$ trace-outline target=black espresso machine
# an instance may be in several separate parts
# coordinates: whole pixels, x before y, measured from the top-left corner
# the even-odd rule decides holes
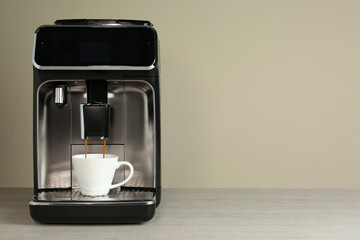
[[[160,202],[161,191],[160,176],[160,103],[159,80],[159,51],[157,34],[150,21],[130,20],[108,20],[71,19],[56,21],[54,25],[42,25],[35,32],[33,55],[33,72],[34,76],[33,101],[34,191],[34,197],[29,203],[31,216],[36,221],[46,223],[133,223],[149,221],[154,215],[156,207]],[[106,139],[106,153],[119,155],[119,161],[129,161],[134,167],[134,175],[125,185],[111,190],[106,196],[89,196],[81,195],[71,161],[73,154],[84,154],[84,139],[87,139],[87,153],[100,153],[103,148],[103,140]],[[129,170],[123,166],[115,173],[114,182],[119,182],[126,178]],[[89,107],[88,117],[84,118],[84,112],[82,108],[84,104]]]

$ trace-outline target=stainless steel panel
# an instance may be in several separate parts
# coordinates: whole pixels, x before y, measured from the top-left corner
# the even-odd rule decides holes
[[[71,143],[74,144],[84,144],[84,140],[82,139],[81,138],[81,120],[80,107],[82,103],[86,103],[86,87],[85,80],[81,80],[83,81],[73,81],[70,83],[71,89],[71,113],[72,131],[71,129],[72,136]]]
[[[155,187],[155,125],[154,92],[152,87],[148,83],[141,81],[137,82],[125,82],[126,104],[126,128],[125,151],[125,159],[133,164],[135,170],[134,175],[130,181],[125,186],[144,187]]]
[[[124,82],[120,81],[108,81],[108,103],[111,105],[110,112],[109,139],[106,141],[110,144],[125,144],[126,125],[126,121],[125,116],[126,112],[125,99],[125,95]]]
[[[38,95],[38,141],[37,139],[38,157],[37,161],[38,167],[38,182],[39,188],[66,188],[71,186],[70,177],[70,171],[71,167],[69,161],[71,132],[70,113],[70,104],[67,104],[60,108],[54,103],[54,93],[55,87],[54,82],[46,82],[39,88]],[[71,96],[67,94],[68,98]]]
[[[39,201],[84,201],[89,202],[89,201],[93,202],[104,201],[124,201],[147,200],[152,200],[154,197],[154,192],[148,191],[143,191],[123,190],[119,188],[109,190],[109,194],[102,196],[94,196],[96,197],[86,196],[82,195],[79,190],[70,190],[52,191],[42,192],[38,194],[35,198]]]
[[[79,153],[83,153],[81,147],[84,143],[80,135],[80,104],[86,102],[86,89],[85,80],[60,80],[58,81],[48,81],[40,86],[38,92],[37,134],[38,170],[38,177],[39,189],[48,188],[64,188],[77,187],[76,182],[72,186],[71,174],[72,170],[71,161],[71,145],[79,145]],[[113,151],[119,155],[124,156],[124,160],[133,163],[135,171],[134,176],[125,186],[144,187],[155,187],[155,125],[154,92],[151,86],[144,81],[108,80],[108,100],[111,105],[110,118],[109,138],[107,142],[109,151]],[[67,104],[60,108],[54,102],[54,86],[58,83],[66,81],[67,89]],[[128,174],[128,168],[122,167],[126,169],[118,172],[113,181],[118,182]],[[102,146],[103,142],[99,139],[89,139],[88,144]],[[110,150],[109,145],[122,145],[123,150],[116,149]]]

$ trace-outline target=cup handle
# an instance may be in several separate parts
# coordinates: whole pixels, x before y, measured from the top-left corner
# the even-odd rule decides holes
[[[115,184],[112,184],[110,187],[110,189],[116,188],[126,183],[130,180],[133,175],[134,171],[133,165],[131,163],[123,161],[119,161],[121,162],[117,162],[116,169],[117,169],[122,165],[127,165],[130,169],[130,173],[128,177],[123,181],[119,183]]]

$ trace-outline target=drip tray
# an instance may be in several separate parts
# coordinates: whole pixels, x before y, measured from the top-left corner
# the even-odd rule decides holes
[[[81,194],[79,189],[45,189],[34,197],[34,199],[29,201],[30,213],[33,219],[41,223],[137,223],[149,221],[154,216],[156,207],[156,193],[154,188],[148,188],[123,187],[110,190],[108,195],[95,197],[85,196]]]
[[[54,202],[74,201],[85,202],[106,202],[117,201],[115,202],[124,201],[153,201],[155,197],[155,191],[151,190],[144,190],[130,189],[132,190],[126,189],[117,188],[110,190],[109,194],[102,196],[86,196],[81,194],[80,189],[64,190],[59,190],[49,191],[49,190],[42,192],[35,196],[35,201]]]

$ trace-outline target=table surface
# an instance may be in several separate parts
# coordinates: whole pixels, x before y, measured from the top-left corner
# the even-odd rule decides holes
[[[147,223],[139,224],[87,225],[39,224],[33,221],[29,215],[28,202],[32,197],[32,189],[26,188],[1,188],[0,193],[0,239],[34,239],[38,240],[47,239],[88,239],[197,239],[360,239],[360,190],[323,190],[267,189],[163,189],[162,201],[153,219]]]

